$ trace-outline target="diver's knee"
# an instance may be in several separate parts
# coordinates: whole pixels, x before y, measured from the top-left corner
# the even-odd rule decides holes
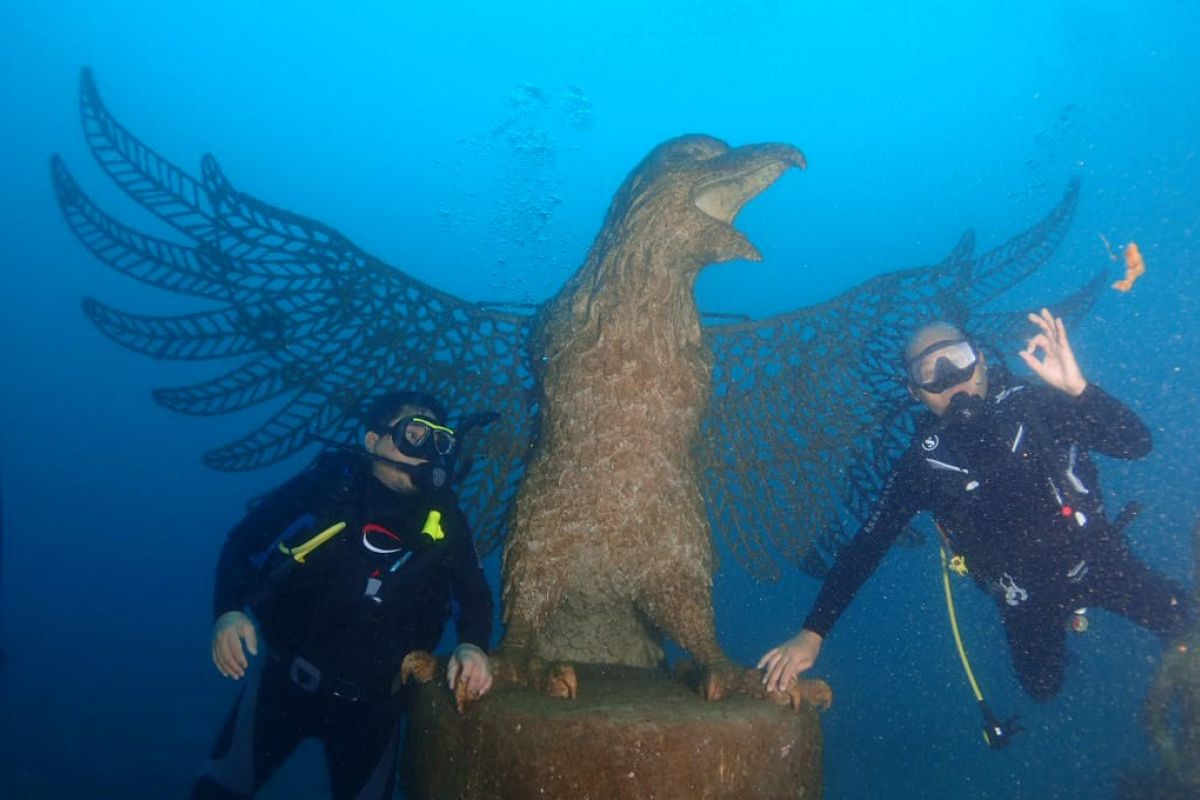
[[[1047,703],[1056,697],[1060,691],[1060,687],[1025,687],[1028,696],[1038,703]]]
[[[1040,703],[1044,703],[1050,701],[1060,693],[1063,683],[1063,674],[1060,672],[1056,674],[1042,674],[1031,676],[1022,676],[1021,683],[1025,691],[1031,698]]]

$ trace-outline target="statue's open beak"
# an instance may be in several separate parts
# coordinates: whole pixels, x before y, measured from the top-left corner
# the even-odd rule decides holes
[[[751,243],[731,227],[734,219],[744,206],[774,183],[783,172],[792,167],[806,168],[806,158],[800,150],[789,145],[772,143],[759,145],[748,145],[734,149],[705,163],[713,174],[699,185],[693,192],[693,202],[700,211],[713,219],[730,226],[729,235],[724,252],[718,255],[719,261],[737,257],[760,261],[761,256]]]
[[[709,216],[730,225],[745,204],[769,187],[783,172],[792,167],[806,168],[806,158],[798,148],[783,144],[764,144],[739,147],[707,163],[716,174],[697,188],[692,199],[697,208]]]

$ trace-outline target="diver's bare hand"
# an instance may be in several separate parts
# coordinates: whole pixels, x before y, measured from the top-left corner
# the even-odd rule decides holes
[[[1030,339],[1020,356],[1030,369],[1049,385],[1077,398],[1086,389],[1088,384],[1077,363],[1061,318],[1055,317],[1044,307],[1039,314],[1029,314],[1028,319],[1042,330]],[[1042,359],[1037,358],[1037,350],[1042,350]]]
[[[237,680],[243,677],[249,665],[246,650],[251,655],[258,655],[257,634],[254,624],[248,616],[240,611],[230,611],[221,615],[214,624],[212,643],[212,659],[217,669],[223,676]]]
[[[765,670],[763,685],[770,691],[782,692],[804,672],[811,668],[818,658],[824,638],[813,631],[803,630],[800,633],[769,651],[759,661],[756,668]]]
[[[450,689],[455,690],[461,681],[468,697],[472,699],[477,699],[485,695],[492,688],[493,678],[489,659],[485,652],[475,645],[464,643],[457,646],[448,662],[446,676]]]

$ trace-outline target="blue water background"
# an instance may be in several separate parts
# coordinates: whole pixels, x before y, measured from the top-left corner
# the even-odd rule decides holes
[[[185,793],[236,690],[214,673],[208,655],[212,567],[223,536],[249,498],[301,467],[302,458],[253,474],[220,474],[201,467],[199,454],[252,428],[268,410],[215,419],[181,418],[152,403],[149,390],[208,379],[224,365],[152,362],[104,340],[79,311],[84,295],[130,311],[161,313],[196,307],[108,271],[71,237],[54,204],[47,158],[57,151],[100,206],[154,234],[165,231],[109,184],[87,155],[76,108],[79,68],[90,64],[117,119],[175,163],[195,171],[202,153],[214,152],[238,189],[333,225],[365,249],[417,277],[469,299],[539,301],[555,291],[582,260],[616,186],[651,146],[678,133],[705,132],[738,144],[779,139],[803,147],[810,160],[745,209],[738,222],[766,259],[711,267],[696,288],[703,309],[766,315],[822,301],[881,272],[940,261],[966,229],[976,229],[981,251],[1032,225],[1056,203],[1071,175],[1084,178],[1078,214],[1051,267],[1001,305],[1020,308],[1063,296],[1111,263],[1099,238],[1140,243],[1149,271],[1129,296],[1108,292],[1073,337],[1086,374],[1132,404],[1156,431],[1157,450],[1143,462],[1103,464],[1108,492],[1147,505],[1131,536],[1147,560],[1180,579],[1188,578],[1188,528],[1197,508],[1197,362],[1200,10],[1185,2],[912,3],[600,3],[408,4],[21,2],[2,3],[0,243],[4,273],[0,433],[5,505],[0,625],[9,660],[0,673],[0,797],[172,797]],[[1111,795],[1116,770],[1147,755],[1136,712],[1158,656],[1154,639],[1118,618],[1095,614],[1061,698],[1039,707],[1019,693],[990,601],[970,589],[959,592],[964,633],[992,704],[1031,729],[1002,754],[986,751],[944,618],[934,547],[893,552],[828,641],[817,671],[834,685],[837,701],[825,719],[826,797],[1094,798]],[[721,642],[745,663],[797,629],[818,584],[790,569],[777,584],[756,583],[725,557],[715,579]],[[307,747],[270,786],[264,797],[323,796],[320,750]]]

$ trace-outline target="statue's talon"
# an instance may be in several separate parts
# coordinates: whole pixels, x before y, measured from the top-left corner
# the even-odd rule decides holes
[[[821,712],[827,711],[831,707],[833,698],[831,687],[824,680],[799,680],[790,684],[784,692],[768,691],[768,698],[775,702],[797,710],[806,705],[810,706]]]
[[[400,669],[392,681],[391,688],[392,694],[398,694],[411,680],[423,684],[431,683],[439,673],[439,659],[426,651],[412,651],[403,658]],[[453,690],[455,705],[459,713],[463,713],[468,705],[481,700],[480,696],[469,691],[465,682],[458,681]]]
[[[728,676],[722,674],[716,670],[710,670],[705,673],[700,688],[700,693],[703,698],[708,701],[718,701],[723,699],[727,696],[728,688]]]
[[[760,693],[755,689],[760,673],[739,666],[732,662],[725,661],[701,667],[698,672],[694,667],[683,670],[685,674],[689,672],[695,677],[699,677],[698,688],[701,696],[707,701],[720,701],[733,694],[754,695]]]
[[[576,699],[578,691],[578,677],[573,666],[566,663],[557,663],[548,666],[545,675],[542,690],[547,696],[564,699]]]
[[[437,658],[428,652],[419,650],[409,652],[402,661],[400,669],[391,684],[391,690],[393,694],[398,693],[412,678],[422,684],[432,681],[437,674],[438,662]]]
[[[480,699],[478,695],[470,692],[469,691],[464,681],[458,680],[454,688],[455,703],[457,711],[460,715],[464,712],[469,703],[476,702]]]
[[[685,659],[676,662],[673,668],[673,675],[675,680],[684,684],[708,701],[718,701],[726,697],[731,682],[744,683],[739,673],[742,669],[731,663],[704,667],[691,660]]]
[[[504,688],[512,686],[527,687],[551,697],[566,699],[574,699],[578,692],[578,679],[576,671],[571,664],[563,662],[548,663],[538,657],[516,654],[502,648],[492,656],[492,669],[495,688]]]
[[[739,695],[765,699],[775,704],[797,710],[808,705],[819,711],[828,710],[832,703],[832,690],[826,682],[821,680],[800,680],[792,683],[783,691],[767,690],[762,683],[762,671],[754,669],[749,669],[730,663],[700,668],[691,662],[680,662],[675,665],[675,677],[697,690],[705,700],[718,701],[733,695]]]
[[[564,662],[549,663],[537,657],[531,656],[525,662],[526,685],[550,697],[565,699],[573,699],[577,696],[578,678],[573,666]]]

